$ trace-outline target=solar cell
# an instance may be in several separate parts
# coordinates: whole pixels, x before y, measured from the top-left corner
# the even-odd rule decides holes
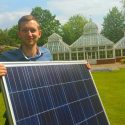
[[[108,125],[110,124],[107,117],[103,106],[101,102],[100,98],[93,80],[91,74],[87,68],[84,61],[79,62],[42,62],[38,63],[34,62],[28,63],[23,62],[17,63],[5,63],[7,68],[8,72],[7,76],[3,77],[3,82],[2,87],[4,91],[4,94],[6,102],[7,109],[9,116],[10,124],[13,125]]]

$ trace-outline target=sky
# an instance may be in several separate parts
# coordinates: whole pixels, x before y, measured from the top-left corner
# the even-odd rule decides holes
[[[3,29],[10,28],[14,25],[16,25],[20,17],[24,15],[30,14],[33,8],[38,7],[40,7],[44,9],[48,9],[53,15],[56,15],[56,19],[58,19],[59,20],[61,24],[63,24],[68,21],[69,18],[74,15],[79,14],[82,16],[83,16],[88,19],[90,19],[91,18],[94,23],[96,23],[99,28],[101,28],[104,20],[103,21],[104,16],[106,16],[112,8],[113,7],[115,6],[119,8],[119,9],[123,8],[121,7],[122,5],[121,0],[1,0],[0,3],[0,29]]]

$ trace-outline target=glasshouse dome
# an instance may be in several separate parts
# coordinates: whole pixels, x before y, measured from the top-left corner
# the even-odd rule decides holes
[[[97,34],[98,32],[98,28],[96,24],[92,22],[88,23],[84,26],[84,34],[94,34],[92,33]]]
[[[87,60],[91,63],[98,64],[96,63],[101,63],[108,60],[108,62],[114,61],[113,47],[114,43],[102,35],[98,33],[98,28],[96,24],[92,22],[87,23],[84,27],[84,31],[83,35],[70,46],[71,50],[71,56],[73,60],[79,60],[83,59]]]

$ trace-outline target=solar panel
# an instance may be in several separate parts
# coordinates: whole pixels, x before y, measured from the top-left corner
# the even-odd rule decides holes
[[[8,113],[9,115],[9,120],[11,125],[108,125],[110,124],[101,101],[95,85],[91,74],[89,70],[88,70],[84,61],[67,62],[62,62],[32,62],[27,63],[23,62],[15,63],[7,63],[5,64],[9,73],[3,78],[2,90],[3,89]]]

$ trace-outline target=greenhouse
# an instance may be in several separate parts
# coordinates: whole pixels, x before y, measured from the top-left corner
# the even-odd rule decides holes
[[[84,29],[83,35],[79,38],[71,45],[70,46],[65,43],[62,38],[62,37],[55,33],[48,37],[48,41],[44,46],[48,48],[51,52],[53,56],[53,60],[87,60],[89,63],[94,64],[115,63],[113,62],[119,61],[123,58],[125,58],[125,37],[124,37],[115,44],[111,41],[102,35],[98,32],[98,28],[96,24],[91,21],[85,25],[83,31]]]
[[[96,24],[92,22],[87,23],[84,27],[84,31],[83,35],[70,46],[71,50],[71,59],[74,60],[87,60],[92,64],[108,63],[108,62],[110,63],[115,61],[115,57],[113,49],[114,43],[106,38],[100,34],[98,32],[98,28]]]
[[[115,52],[116,61],[119,61],[123,58],[125,58],[125,36],[119,40],[114,46]]]
[[[68,45],[64,42],[63,43],[62,37],[55,33],[52,34],[52,35],[48,37],[48,41],[44,46],[49,49],[53,56],[53,60],[71,60],[70,53],[70,49]]]

